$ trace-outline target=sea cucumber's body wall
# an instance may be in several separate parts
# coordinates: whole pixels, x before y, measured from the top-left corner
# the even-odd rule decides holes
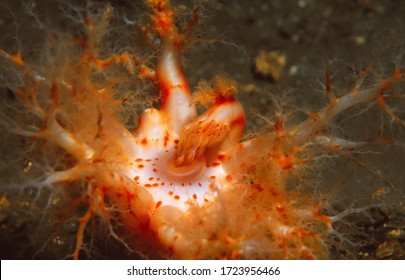
[[[184,50],[185,74],[193,89],[201,79],[209,80],[218,73],[224,72],[238,81],[240,94],[236,97],[242,101],[248,116],[248,129],[264,129],[274,112],[271,96],[281,97],[287,90],[291,90],[285,105],[309,112],[317,111],[326,101],[321,85],[324,81],[324,70],[329,67],[333,77],[333,84],[341,94],[351,87],[356,76],[350,67],[360,68],[370,63],[380,65],[387,72],[391,71],[392,62],[401,49],[396,39],[404,38],[404,19],[400,16],[405,14],[403,5],[381,1],[370,1],[321,3],[310,1],[272,1],[268,4],[258,1],[214,1],[203,4],[202,25],[196,27],[196,32],[204,34],[195,39],[193,48]],[[334,215],[351,207],[361,207],[382,202],[382,210],[370,213],[373,219],[362,216],[349,219],[350,226],[338,225],[346,236],[352,236],[354,243],[359,242],[355,238],[367,239],[367,250],[360,246],[347,255],[331,247],[332,258],[402,258],[404,253],[403,235],[393,236],[392,231],[403,228],[405,224],[399,217],[405,213],[404,204],[405,180],[402,169],[405,157],[403,148],[387,144],[373,146],[373,153],[357,156],[345,156],[324,160],[307,170],[306,177],[296,179],[288,186],[296,190],[313,194],[323,201],[327,214]],[[32,193],[29,190],[19,195],[15,202],[1,199],[1,238],[2,258],[63,258],[74,249],[77,227],[73,219],[69,221],[69,211],[59,209],[70,209],[72,217],[82,216],[81,210],[62,203],[59,199],[63,194],[49,202],[47,189],[42,194]],[[33,65],[46,58],[38,54],[41,41],[49,39],[47,32],[36,32],[36,41],[32,35],[33,27],[41,24],[23,6],[9,1],[1,4],[1,14],[9,14],[0,23],[1,32],[6,35],[1,39],[0,48],[12,52],[17,50],[13,37],[16,31],[25,54],[34,57]],[[6,137],[1,140],[1,197],[9,192],[4,186],[23,180],[31,158],[44,151],[31,150],[31,143],[20,138]],[[380,128],[381,112],[374,108],[359,116],[352,110],[337,120],[333,133],[364,140],[376,136]],[[87,232],[94,242],[87,248],[90,257],[101,258],[127,258],[142,257],[130,251],[112,237],[97,219],[88,226]],[[287,55],[287,64],[279,82],[275,84],[252,74],[252,63],[260,50],[279,50]],[[147,50],[140,44],[127,44],[143,37],[139,29],[119,26],[104,41],[106,49],[115,47],[134,48],[133,52],[152,61],[157,48]],[[143,10],[128,1],[116,5],[116,11],[135,11],[127,16],[129,21],[148,17]],[[36,6],[34,0],[31,9],[46,26],[57,18],[51,7]],[[404,130],[385,120],[384,131],[385,135],[404,142]],[[2,79],[1,100],[7,99],[8,103],[14,104],[13,95],[6,89],[8,78],[5,64],[1,70]],[[67,16],[51,32],[59,32],[63,25],[79,34],[83,31],[77,22],[70,25]],[[152,94],[154,88],[141,80],[137,89],[130,89],[144,97]],[[123,117],[132,126],[134,113],[124,106]],[[124,227],[116,226],[125,241],[128,233]],[[138,113],[150,106],[135,102]],[[290,122],[298,122],[304,118],[304,114],[297,114]],[[267,120],[256,116],[249,117],[252,111],[265,115]],[[49,157],[53,157],[61,151],[49,150]],[[10,203],[16,203],[18,208],[8,211]],[[54,214],[59,215],[62,223],[54,222]],[[42,238],[51,232],[55,233],[51,239]],[[116,21],[113,17],[111,24],[113,28]],[[62,157],[60,165],[66,164]],[[3,136],[8,132],[0,131]]]

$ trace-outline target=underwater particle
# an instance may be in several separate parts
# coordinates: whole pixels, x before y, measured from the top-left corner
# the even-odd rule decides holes
[[[398,239],[405,236],[405,230],[403,229],[395,228],[397,229],[393,229],[389,230],[386,234],[386,237],[392,239]]]
[[[381,186],[374,192],[372,196],[373,200],[378,201],[382,199],[388,195],[390,191],[388,187],[384,186]]]
[[[0,207],[4,208],[8,208],[10,205],[10,203],[6,196],[3,196],[0,200]]]
[[[352,36],[350,39],[353,44],[358,46],[363,45],[366,43],[366,38],[363,36],[359,35],[357,36]]]
[[[395,240],[391,240],[389,241],[385,241],[379,245],[376,251],[376,256],[378,259],[382,259],[399,258],[405,256],[405,251],[403,247],[399,241]]]
[[[33,165],[31,161],[27,160],[28,161],[24,162],[23,168],[23,172],[26,173],[27,173],[31,170],[32,166]]]
[[[254,69],[257,74],[262,77],[266,78],[270,78],[272,81],[277,82],[279,81],[283,70],[286,63],[286,55],[278,51],[270,51],[268,52],[264,51],[260,51],[258,55],[256,56]]]

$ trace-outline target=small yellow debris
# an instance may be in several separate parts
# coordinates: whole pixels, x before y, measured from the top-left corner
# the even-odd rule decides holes
[[[0,207],[2,207],[6,208],[10,206],[10,203],[8,199],[4,196],[0,199]]]
[[[379,245],[376,251],[376,257],[379,259],[396,258],[401,257],[405,255],[405,252],[401,245],[398,241],[394,240],[390,241],[386,241]]]
[[[23,171],[24,173],[28,173],[32,167],[33,164],[31,163],[33,162],[28,160],[24,162],[23,167]]]
[[[251,83],[243,85],[240,86],[240,88],[241,92],[250,93],[251,93],[256,90],[258,90],[258,89],[255,84]]]
[[[363,36],[353,36],[350,38],[352,42],[356,45],[361,46],[359,45],[364,45],[366,41],[365,37]]]
[[[405,231],[401,229],[393,229],[391,230],[386,233],[386,237],[389,238],[393,239],[397,239],[403,236],[405,236]]]
[[[375,200],[380,200],[384,198],[389,192],[389,190],[386,186],[382,186],[379,188],[373,193],[372,198]]]
[[[268,52],[264,51],[260,51],[255,60],[255,70],[260,76],[271,78],[273,81],[278,82],[280,78],[282,72],[286,63],[286,55],[281,53],[277,51],[270,51]]]
[[[52,241],[55,245],[60,246],[64,245],[65,243],[65,241],[61,236],[57,235],[52,237]]]

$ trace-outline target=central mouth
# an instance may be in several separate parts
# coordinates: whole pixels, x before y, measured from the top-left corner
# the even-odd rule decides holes
[[[204,155],[196,159],[189,164],[180,166],[176,163],[177,159],[174,155],[170,156],[166,157],[161,161],[161,174],[169,180],[175,182],[179,184],[185,184],[189,185],[194,181],[199,179],[206,170],[206,161]]]

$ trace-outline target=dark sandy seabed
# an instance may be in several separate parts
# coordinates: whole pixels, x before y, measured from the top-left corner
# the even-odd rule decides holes
[[[193,43],[185,48],[183,55],[186,76],[193,90],[201,79],[210,80],[219,73],[225,73],[238,82],[239,92],[237,98],[242,102],[248,116],[248,131],[258,131],[266,124],[264,119],[250,116],[257,114],[267,116],[273,113],[274,107],[271,96],[281,96],[288,92],[294,106],[314,111],[327,102],[321,86],[325,81],[325,70],[330,69],[334,88],[349,90],[356,77],[355,72],[370,64],[377,64],[390,69],[396,56],[405,50],[405,5],[403,1],[375,0],[334,0],[330,1],[300,0],[274,1],[256,0],[234,1],[207,1],[201,0],[201,21],[195,28],[196,36]],[[343,251],[331,249],[331,258],[382,259],[405,259],[405,180],[404,176],[405,158],[392,152],[382,165],[387,164],[399,193],[387,204],[395,206],[369,211],[372,218],[360,223],[363,228],[362,243],[352,255]],[[65,244],[49,246],[40,254],[34,255],[41,245],[31,243],[29,233],[33,229],[28,217],[1,210],[0,215],[0,255],[2,259],[17,258],[64,258],[69,247]],[[335,188],[340,200],[363,200],[362,189],[352,189],[361,186],[365,189],[370,182],[355,170],[347,170],[345,161],[336,161],[336,166],[329,167],[323,174],[320,185]],[[92,258],[101,259],[137,258],[136,253],[131,253],[105,232],[94,238]],[[261,51],[277,51],[286,57],[286,64],[277,82],[254,71],[254,61]],[[350,121],[341,118],[340,127],[350,127],[346,133],[366,140],[369,135],[363,136],[365,119]],[[132,8],[132,1],[113,1],[113,6]],[[345,178],[356,178],[356,184],[345,187]],[[192,1],[173,1],[173,5],[187,3],[187,9],[192,8]],[[66,230],[64,239],[74,238],[75,232]],[[321,184],[327,176],[331,183]],[[3,21],[1,25],[3,30],[7,23]],[[371,194],[366,191],[366,198]]]

